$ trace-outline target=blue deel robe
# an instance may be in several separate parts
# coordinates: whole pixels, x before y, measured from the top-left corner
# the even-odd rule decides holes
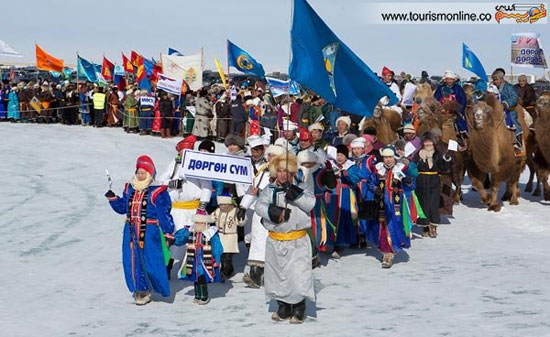
[[[355,188],[362,178],[360,168],[353,164],[342,170],[337,186],[331,193],[329,205],[328,215],[335,227],[335,231],[331,232],[330,238],[333,245],[341,247],[349,245],[358,245],[358,236],[359,230],[357,221],[358,217],[358,209],[357,198],[355,192]]]
[[[122,252],[123,266],[126,283],[130,292],[141,291],[149,291],[153,290],[165,296],[170,296],[170,289],[163,247],[164,239],[160,236],[171,237],[174,230],[174,223],[171,214],[171,200],[165,186],[151,186],[147,188],[148,192],[146,203],[146,227],[142,249],[139,244],[140,226],[134,226],[137,219],[130,222],[131,210],[129,206],[130,199],[135,191],[130,184],[126,184],[122,197],[115,197],[108,200],[114,211],[120,214],[126,214],[127,218],[123,232]],[[143,207],[143,200],[139,208]]]
[[[8,106],[7,109],[8,118],[11,118],[16,120],[20,119],[20,110],[18,97],[16,92],[15,91],[11,91],[8,96],[9,100]]]
[[[6,108],[4,103],[4,99],[6,96],[4,90],[0,90],[0,118],[5,118],[7,117],[7,113]]]
[[[404,248],[410,248],[410,238],[405,231],[405,225],[408,229],[411,221],[410,216],[404,220],[404,213],[403,208],[404,206],[403,199],[406,198],[406,193],[411,192],[414,188],[414,183],[411,185],[401,184],[401,189],[391,188],[387,185],[392,182],[387,180],[387,173],[381,173],[380,170],[384,170],[383,163],[379,163],[376,168],[377,174],[377,187],[383,185],[383,195],[382,200],[385,220],[387,224],[388,232],[391,239],[392,249],[395,254]],[[377,218],[368,229],[368,237],[372,239],[377,246],[380,246],[380,222]],[[401,163],[397,163],[392,171],[394,172],[399,171],[403,173],[406,178],[408,167]],[[397,197],[400,201],[399,212],[395,211],[395,200]]]
[[[186,269],[186,263],[188,259],[187,253],[184,259],[179,274],[180,279],[194,282],[198,282],[198,278],[204,275],[207,283],[222,282],[220,271],[221,265],[221,257],[223,253],[223,247],[215,226],[213,226],[205,232],[192,233],[192,229],[182,228],[176,232],[174,245],[181,246],[188,244],[189,237],[194,234],[193,240],[195,244],[194,256],[190,274],[187,274]],[[205,245],[210,245],[211,249],[211,257],[205,257],[203,246]],[[209,272],[206,266],[205,262],[207,258],[212,260],[212,273]]]
[[[365,201],[374,201],[374,192],[373,192],[376,187],[376,175],[374,172],[374,166],[377,161],[376,157],[373,155],[365,155],[360,161],[355,164],[360,169],[361,175],[361,179],[356,188],[357,199],[359,204]],[[367,223],[373,220],[359,219],[359,222],[361,233],[367,237]],[[370,189],[368,185],[372,185]]]

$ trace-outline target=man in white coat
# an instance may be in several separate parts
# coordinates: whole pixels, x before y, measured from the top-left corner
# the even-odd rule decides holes
[[[402,112],[402,108],[398,105],[401,103],[402,97],[399,87],[394,80],[394,72],[387,67],[383,67],[382,74],[382,80],[395,95],[399,101],[394,105],[388,107],[389,99],[390,98],[386,97],[381,98],[379,104],[386,107],[398,112],[401,116]]]
[[[193,225],[195,215],[199,209],[204,210],[211,197],[212,189],[211,181],[194,178],[186,178],[182,171],[182,156],[185,149],[193,150],[197,138],[193,135],[191,135],[181,141],[175,146],[178,153],[175,161],[169,164],[164,172],[159,176],[157,180],[164,185],[168,185],[168,189],[172,202],[172,208],[171,213],[174,220],[175,228],[175,232],[184,227],[189,227]],[[168,269],[169,273],[174,259],[181,260],[184,256],[186,251],[184,247],[171,246],[171,252],[172,258]]]
[[[264,138],[257,136],[252,136],[247,139],[251,152],[251,159],[253,164],[254,174],[253,184],[248,189],[246,193],[241,200],[240,207],[247,210],[247,223],[245,227],[248,233],[245,238],[245,242],[250,246],[247,264],[250,268],[249,272],[244,275],[243,280],[250,288],[260,288],[264,269],[265,249],[265,244],[267,237],[267,232],[261,223],[261,219],[255,212],[255,206],[258,194],[269,184],[270,173],[269,175],[268,163],[265,157],[264,144]],[[285,152],[281,147],[280,152]]]

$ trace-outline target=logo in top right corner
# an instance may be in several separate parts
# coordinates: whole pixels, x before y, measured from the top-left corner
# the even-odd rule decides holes
[[[539,20],[546,21],[547,13],[545,4],[517,4],[512,4],[497,5],[495,8],[496,12],[494,16],[497,22],[500,24],[502,20],[512,20],[518,23],[528,23],[530,24],[538,22]]]

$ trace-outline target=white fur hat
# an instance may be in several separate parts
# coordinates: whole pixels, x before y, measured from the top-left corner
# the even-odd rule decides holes
[[[359,138],[355,138],[351,143],[350,148],[352,148],[359,147],[364,148],[366,144],[366,139],[362,137],[357,137]]]
[[[458,77],[456,73],[451,70],[447,70],[444,72],[443,79],[449,78],[456,79],[458,78]]]
[[[303,163],[307,163],[309,162],[314,163],[318,163],[318,157],[316,153],[312,151],[308,150],[303,150],[298,153],[297,158],[298,164],[300,167]]]
[[[254,135],[247,138],[247,142],[251,149],[259,146],[263,146],[264,144],[264,139],[260,136]]]
[[[322,124],[318,122],[311,124],[308,128],[308,129],[310,132],[314,130],[324,131],[324,128]]]
[[[282,147],[283,149],[287,147],[288,145],[288,141],[284,138],[280,137],[275,140],[274,145]]]
[[[271,142],[271,137],[268,136],[264,134],[264,135],[261,136],[263,143],[263,145],[269,146]]]
[[[337,125],[339,121],[345,122],[343,123],[347,124],[348,128],[351,126],[351,118],[348,116],[343,116],[339,117],[336,121],[336,123]]]
[[[298,126],[294,123],[290,121],[285,121],[287,120],[283,121],[283,130],[286,131],[296,131],[298,128]]]
[[[273,155],[277,156],[278,155],[284,154],[286,153],[284,148],[280,146],[276,145],[271,145],[267,148],[266,152],[266,156],[269,155]]]

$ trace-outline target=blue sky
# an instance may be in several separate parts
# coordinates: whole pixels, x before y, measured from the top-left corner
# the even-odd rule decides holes
[[[34,41],[38,42],[44,49],[57,57],[63,58],[67,64],[76,64],[76,50],[85,58],[99,62],[103,54],[120,64],[120,51],[128,53],[133,49],[148,57],[157,57],[170,46],[186,54],[196,53],[204,46],[206,67],[213,68],[212,58],[216,55],[225,66],[225,40],[228,38],[247,51],[265,66],[266,71],[287,71],[289,55],[290,0],[241,0],[237,1],[215,0],[155,0],[97,0],[91,1],[47,0],[7,0],[2,7],[2,23],[4,28],[0,34],[0,38],[25,55],[22,60],[8,58],[4,61],[34,62]],[[453,69],[464,75],[471,75],[461,68],[461,47],[463,41],[478,55],[488,72],[499,66],[509,70],[510,46],[510,35],[515,32],[540,32],[542,42],[550,46],[550,31],[547,25],[386,25],[368,24],[361,14],[361,6],[370,2],[365,0],[309,0],[311,5],[339,37],[375,71],[379,72],[384,64],[399,73],[402,69],[418,76],[423,68],[431,74],[440,74],[446,69]]]

